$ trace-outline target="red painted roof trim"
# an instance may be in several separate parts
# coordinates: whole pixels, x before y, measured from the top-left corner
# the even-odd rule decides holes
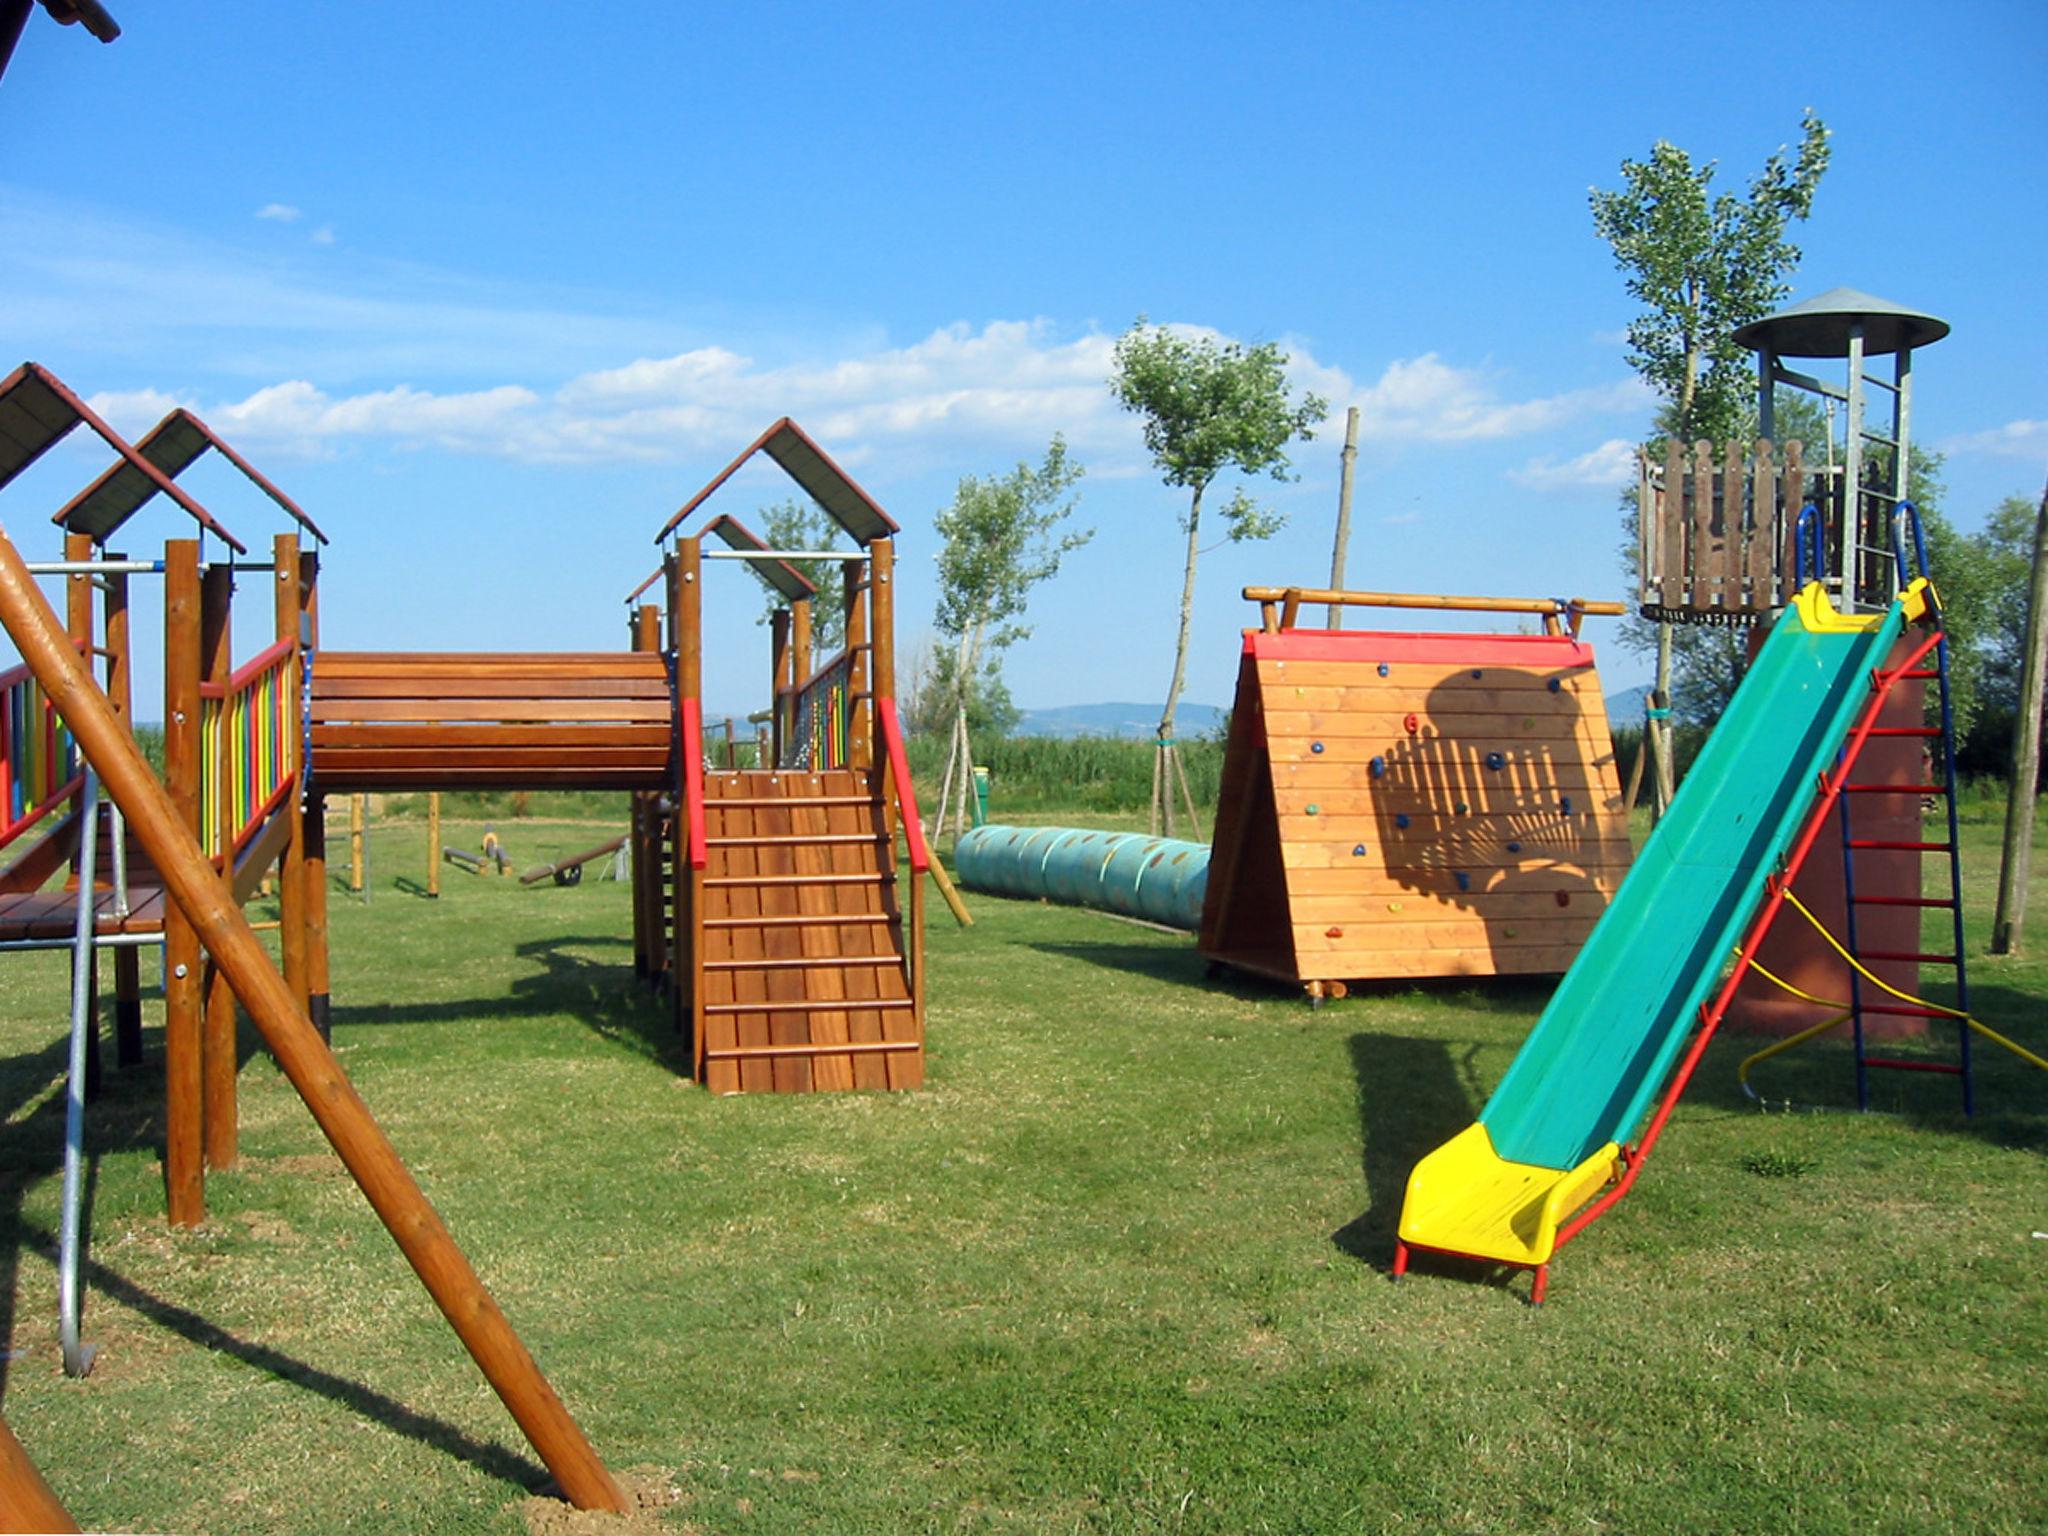
[[[1591,668],[1595,664],[1592,645],[1568,636],[1318,630],[1273,632],[1248,630],[1244,632],[1243,654],[1259,660],[1335,662],[1362,665],[1394,663],[1478,666],[1509,666],[1540,670]]]

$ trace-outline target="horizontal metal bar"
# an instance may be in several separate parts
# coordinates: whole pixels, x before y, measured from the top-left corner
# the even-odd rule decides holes
[[[163,561],[65,561],[31,562],[26,565],[32,575],[161,574],[164,569]]]
[[[1786,382],[1815,393],[1845,402],[1850,398],[1846,391],[1812,376],[1784,367],[1774,360],[1773,375],[1775,382]]]
[[[96,935],[93,941],[94,948],[137,948],[164,943],[164,936],[161,931],[151,932],[123,933]],[[76,936],[68,934],[60,938],[6,940],[0,942],[0,952],[21,952],[51,949],[73,949]]]
[[[832,561],[850,564],[864,563],[870,558],[865,551],[816,550],[702,550],[702,559],[723,559],[752,561],[775,560],[799,560]]]

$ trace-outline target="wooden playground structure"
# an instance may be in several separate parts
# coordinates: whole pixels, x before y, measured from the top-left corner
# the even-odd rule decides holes
[[[1244,595],[1261,606],[1261,627],[1245,631],[1199,937],[1200,951],[1214,963],[1303,986],[1316,1002],[1364,979],[1561,972],[1568,966],[1630,864],[1626,819],[1592,649],[1578,634],[1585,616],[1622,613],[1614,603],[1251,588]],[[1351,630],[1302,623],[1303,606],[1539,615],[1544,634],[1430,633]]]
[[[114,951],[118,1064],[142,1060],[138,947],[164,946],[165,1175],[169,1220],[188,1227],[206,1219],[205,1172],[237,1161],[235,1007],[245,1009],[373,1206],[572,1503],[619,1510],[623,1497],[343,1075],[329,1047],[325,798],[331,794],[514,787],[629,791],[636,972],[663,989],[699,1080],[716,1092],[912,1088],[923,1080],[923,842],[893,692],[893,537],[897,526],[790,420],[779,421],[662,528],[663,565],[633,598],[659,583],[665,602],[632,608],[629,648],[615,653],[517,654],[326,652],[319,646],[318,557],[299,537],[325,538],[297,506],[189,412],[177,411],[131,446],[46,369],[27,363],[0,383],[0,489],[82,425],[114,451],[115,464],[58,512],[65,558],[31,567],[0,531],[0,619],[24,660],[0,681],[0,949],[70,948],[74,975],[60,1330],[67,1368],[84,1375],[92,1352],[78,1341],[81,1114],[100,1051],[92,999],[98,948]],[[701,589],[708,558],[745,558],[789,601],[774,622],[773,720],[766,767],[708,766],[703,719]],[[810,656],[810,582],[729,517],[687,534],[684,522],[754,452],[770,455],[846,529],[847,646],[822,662]],[[165,767],[159,779],[134,742],[128,579],[142,573],[164,578]],[[262,562],[176,483],[178,474],[215,449],[296,522]],[[161,560],[128,560],[106,542],[157,495],[192,516],[202,537],[168,540]],[[238,666],[232,660],[231,596],[236,575],[260,573],[275,593],[264,645]],[[240,908],[267,877],[278,888],[280,962],[275,966]],[[30,1508],[41,1482],[10,1437],[0,1436],[0,1492]],[[64,578],[61,618],[35,581]],[[898,885],[898,836],[913,872],[906,900]]]

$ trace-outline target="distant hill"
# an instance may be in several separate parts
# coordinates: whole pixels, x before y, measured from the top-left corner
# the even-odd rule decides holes
[[[1067,738],[1083,736],[1146,738],[1154,734],[1162,707],[1156,703],[1106,703],[1025,710],[1013,734],[1021,736]],[[1226,712],[1218,707],[1182,700],[1177,711],[1177,731],[1185,737],[1199,736],[1217,730]]]
[[[1605,703],[1610,725],[1617,728],[1628,726],[1640,726],[1644,720],[1646,705],[1651,689],[1647,684],[1606,695]]]

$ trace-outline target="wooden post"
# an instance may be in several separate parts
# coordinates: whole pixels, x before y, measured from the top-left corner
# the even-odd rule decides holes
[[[427,894],[430,899],[438,899],[440,894],[440,877],[439,872],[442,861],[441,800],[440,792],[429,792],[428,863]]]
[[[2018,954],[2022,943],[2040,750],[2044,692],[2048,692],[2048,491],[2044,491],[2037,518],[2028,617],[1998,891],[1990,948],[1993,954]]]
[[[297,687],[305,665],[303,564],[296,534],[280,534],[273,540],[273,572],[275,639],[292,642],[293,656],[285,672],[285,685],[293,691],[286,707],[294,730],[293,767],[296,780],[292,794],[282,813],[290,819],[289,836],[279,862],[280,945],[284,974],[301,1009],[311,1011],[308,977],[304,819],[299,807],[306,783],[305,743],[296,735],[301,713]]]
[[[705,1001],[703,961],[704,872],[693,860],[685,789],[687,768],[679,763],[676,803],[676,833],[672,840],[674,908],[673,963],[678,1028],[685,1033],[700,1082],[705,1074],[702,1059],[705,1035],[702,1012]],[[701,549],[697,539],[683,539],[678,543],[670,570],[672,642],[675,650],[678,707],[691,700],[701,704]]]
[[[202,1084],[200,1011],[200,948],[197,933],[181,907],[166,904],[164,956],[166,1115],[165,1171],[168,1217],[174,1226],[196,1226],[205,1216],[202,1147]],[[198,762],[200,719],[200,583],[197,540],[171,540],[165,546],[165,792],[180,825],[196,841],[198,825]]]
[[[660,941],[660,875],[655,863],[655,845],[651,834],[655,815],[654,796],[637,790],[630,797],[630,846],[632,850],[632,893],[635,976],[645,979],[658,973],[655,957]],[[659,649],[658,608],[644,604],[629,613],[629,644],[634,653],[650,653]]]
[[[360,893],[364,890],[365,872],[364,847],[367,797],[362,792],[350,795],[350,832],[351,844],[350,889],[352,893]]]
[[[0,1417],[0,1532],[76,1533],[80,1530],[43,1478],[4,1419]]]
[[[770,705],[771,759],[758,765],[765,768],[779,766],[785,749],[784,699],[793,685],[792,612],[787,608],[778,608],[771,616],[771,669],[772,673]]]
[[[103,590],[103,638],[108,655],[106,677],[109,702],[124,727],[132,733],[132,649],[128,577],[123,573],[108,573]],[[123,1067],[140,1064],[143,1058],[139,950],[131,945],[113,950],[115,981],[115,1039],[117,1064]],[[106,559],[119,560],[126,557],[108,552]]]
[[[1332,590],[1344,590],[1360,416],[1359,407],[1353,406],[1348,409],[1344,445],[1342,451],[1339,502],[1330,583]],[[1327,626],[1337,630],[1343,628],[1343,607],[1333,603],[1327,610]]]
[[[623,1511],[623,1495],[495,1303],[295,1000],[222,880],[62,635],[62,629],[11,543],[0,536],[0,620],[157,864],[170,902],[183,912],[234,987],[283,1071],[452,1326],[572,1503],[580,1507]]]
[[[893,604],[893,540],[881,537],[869,545],[868,577],[869,689],[872,700],[895,699],[894,609]],[[870,708],[871,745],[870,760],[885,785],[889,782],[885,738],[879,708]],[[917,815],[916,806],[903,808],[903,815]]]
[[[207,1167],[222,1170],[234,1166],[238,1153],[236,1001],[232,986],[211,957],[204,967],[204,1021],[202,1027],[203,1139]],[[227,562],[208,566],[202,576],[200,634],[202,675],[206,682],[224,689],[232,676],[231,621],[233,571]],[[214,736],[200,743],[213,765],[214,818],[220,847],[215,852],[223,877],[232,883],[234,869],[233,770],[227,711],[216,711]]]
[[[845,643],[847,659],[848,716],[847,721],[847,766],[857,770],[869,769],[874,761],[868,734],[872,717],[870,702],[871,658],[867,603],[863,600],[871,588],[868,563],[846,563],[843,569],[845,597]]]
[[[301,766],[305,779],[302,815],[304,860],[303,879],[307,1001],[309,1016],[323,1042],[331,1039],[331,1020],[326,819],[326,801],[312,775],[310,739],[305,744],[307,759]],[[318,666],[319,645],[318,551],[306,551],[300,556],[302,667]]]
[[[66,580],[67,633],[73,642],[88,659],[86,665],[91,670],[90,652],[95,640],[93,590],[89,574],[70,574]],[[88,1096],[97,1097],[102,1070],[101,1047],[97,1013],[97,951],[89,959],[88,997],[92,999],[86,1018],[85,1090]],[[90,561],[95,553],[91,536],[81,533],[67,533],[64,540],[64,558],[68,561]],[[98,870],[85,868],[80,859],[84,843],[82,837],[71,861],[75,879],[89,887],[98,879]]]

